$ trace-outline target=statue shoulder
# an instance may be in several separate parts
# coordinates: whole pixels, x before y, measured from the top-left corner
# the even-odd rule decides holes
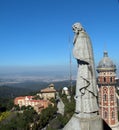
[[[84,37],[88,39],[90,39],[89,34],[88,36],[87,32],[83,31],[81,31],[79,35],[79,36],[83,38]]]

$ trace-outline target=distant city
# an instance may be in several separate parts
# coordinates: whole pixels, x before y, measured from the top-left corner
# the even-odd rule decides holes
[[[53,68],[55,67],[49,68],[45,67],[41,68],[35,67],[37,68],[28,67],[30,68],[25,68],[17,67],[19,68],[15,67],[16,68],[12,67],[11,68],[5,67],[0,67],[0,86],[5,85],[9,85],[21,83],[28,82],[52,82],[63,81],[73,79],[71,80],[76,80],[77,73],[76,75],[77,68],[76,67],[78,66],[76,66],[71,69],[71,73],[70,70],[68,67]],[[119,71],[117,67],[117,79],[119,76]]]
[[[71,74],[70,71],[67,69],[63,70],[65,69],[55,69],[55,67],[53,71],[53,69],[46,70],[48,69],[40,69],[42,70],[36,69],[31,69],[30,71],[30,68],[25,70],[26,69],[20,69],[18,70],[15,68],[10,69],[6,68],[9,70],[1,69],[0,67],[0,86],[3,85],[7,85],[20,83],[27,82],[54,82],[59,81],[70,80],[71,77],[73,81],[74,80],[76,79],[76,70],[72,70]]]

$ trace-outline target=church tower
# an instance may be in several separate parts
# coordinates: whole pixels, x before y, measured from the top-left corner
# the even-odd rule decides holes
[[[116,89],[116,79],[115,81],[116,73],[116,67],[112,61],[108,56],[108,53],[106,52],[104,52],[104,55],[102,59],[99,63],[97,67],[98,77],[98,82],[99,94],[98,98],[99,104],[99,113],[101,116],[105,121],[112,129],[113,130],[117,130],[117,129],[119,130],[118,123],[118,119],[117,106]]]

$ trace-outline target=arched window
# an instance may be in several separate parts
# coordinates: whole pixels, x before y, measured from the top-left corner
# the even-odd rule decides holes
[[[106,82],[106,77],[104,77],[104,82]]]
[[[107,118],[107,111],[105,111],[104,114],[104,118]]]
[[[114,112],[112,110],[112,118],[114,118]]]
[[[106,101],[107,97],[107,95],[105,93],[103,96],[103,100]]]
[[[113,81],[111,76],[110,78],[110,82],[112,82]]]

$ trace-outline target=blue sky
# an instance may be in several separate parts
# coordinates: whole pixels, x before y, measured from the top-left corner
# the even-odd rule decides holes
[[[31,67],[50,66],[57,67],[61,66],[65,66],[69,65],[69,54],[72,49],[72,43],[74,35],[72,29],[72,25],[76,22],[81,22],[90,37],[92,42],[95,61],[96,64],[101,60],[104,50],[107,50],[111,59],[117,64],[119,64],[119,5],[118,0],[0,0],[0,66],[26,66]],[[72,56],[72,61],[74,65],[76,62]]]

